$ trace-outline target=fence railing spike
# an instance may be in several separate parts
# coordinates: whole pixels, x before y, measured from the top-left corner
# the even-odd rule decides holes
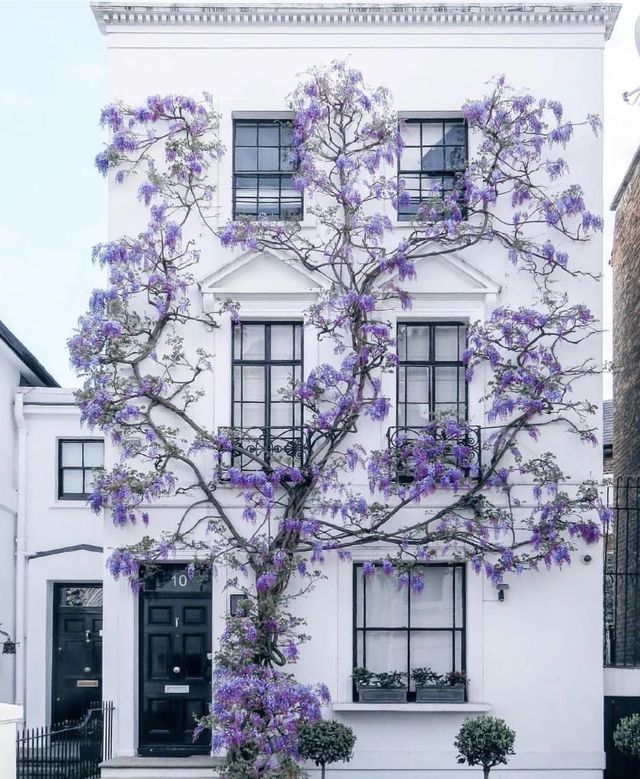
[[[112,755],[113,715],[115,707],[112,701],[107,701],[89,709],[84,716],[47,726],[23,727],[18,731],[16,743],[16,779],[58,779],[62,776],[86,779],[98,779],[100,771],[99,764]]]

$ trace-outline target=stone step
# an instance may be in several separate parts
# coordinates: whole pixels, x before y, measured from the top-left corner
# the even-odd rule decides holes
[[[205,756],[189,756],[185,757],[140,757],[114,758],[102,763],[100,775],[101,779],[215,779],[222,761],[220,758]]]

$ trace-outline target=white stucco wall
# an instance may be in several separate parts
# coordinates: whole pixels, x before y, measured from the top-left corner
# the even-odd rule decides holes
[[[20,574],[21,561],[26,555],[26,523],[19,520],[26,516],[22,510],[26,503],[26,495],[18,490],[21,477],[21,463],[26,463],[26,451],[20,449],[25,435],[24,422],[21,412],[22,393],[29,393],[44,385],[56,382],[8,329],[3,324],[0,336],[0,582],[0,626],[17,644],[15,654],[3,654],[0,650],[0,701],[24,704],[23,685],[16,685],[16,677],[24,678],[23,670],[26,653],[26,642],[23,608],[16,609],[16,604],[22,600],[21,593],[26,578]],[[0,647],[5,643],[5,636],[0,635]]]
[[[314,640],[305,648],[296,674],[303,680],[328,682],[335,705],[333,714],[354,727],[358,736],[356,759],[347,767],[333,773],[355,778],[374,768],[389,777],[459,775],[451,742],[465,715],[487,710],[506,719],[518,732],[517,753],[510,766],[526,779],[597,779],[605,762],[602,749],[601,562],[597,551],[589,565],[582,564],[578,553],[571,568],[512,579],[505,602],[498,603],[494,589],[470,573],[467,591],[467,662],[470,703],[457,710],[404,705],[399,710],[349,705],[352,640],[351,568],[348,564],[327,563],[328,577],[301,606]],[[221,225],[231,214],[232,119],[236,112],[282,112],[286,97],[304,68],[347,56],[371,84],[388,85],[402,114],[457,112],[465,99],[483,94],[491,77],[504,72],[511,83],[560,100],[571,118],[602,112],[602,28],[584,26],[466,27],[347,28],[343,26],[307,28],[226,27],[222,29],[182,26],[109,28],[110,97],[134,104],[155,93],[212,93],[222,117],[221,136],[228,151],[216,172]],[[410,317],[482,318],[497,303],[530,304],[531,282],[507,263],[502,251],[489,245],[465,257],[485,278],[437,260],[421,263],[415,289],[416,304]],[[104,694],[118,705],[115,754],[134,755],[137,743],[137,604],[124,583],[105,581]],[[263,258],[227,274],[218,272],[211,283],[224,298],[232,291],[254,317],[300,316],[313,285],[290,268],[262,269]],[[216,354],[215,379],[201,405],[202,419],[211,426],[229,424],[229,328],[225,323],[210,340],[201,343]],[[594,210],[602,209],[602,143],[585,130],[578,132],[567,153],[572,178],[581,183]],[[559,432],[544,440],[573,479],[601,478],[601,450],[581,445]],[[141,209],[130,208],[138,181],[111,190],[109,231],[112,237],[140,229]],[[199,278],[205,280],[235,258],[205,237]],[[601,311],[600,285],[583,278],[569,281],[573,299],[587,304],[598,317]],[[598,238],[571,253],[573,266],[600,273],[603,243]],[[114,530],[106,520],[104,540],[105,551],[137,538],[137,529]],[[222,574],[214,586],[214,632],[219,636],[226,608]],[[181,505],[176,500],[170,507],[153,509],[153,532],[171,526]],[[471,389],[470,421],[482,424],[484,417],[482,377]],[[381,447],[386,424],[363,426],[362,441],[368,448]],[[306,370],[327,356],[311,332],[306,337]],[[601,384],[598,376],[581,382],[580,393],[601,404]],[[600,342],[596,336],[581,351],[600,359]],[[239,505],[238,497],[222,488],[225,505]],[[74,522],[61,510],[59,523]],[[393,378],[387,377],[389,393],[393,399]],[[524,447],[525,455],[536,451],[533,444]]]
[[[22,539],[18,537],[17,515],[18,511],[18,426],[15,413],[15,393],[22,381],[33,384],[42,383],[40,378],[33,373],[31,367],[24,362],[9,345],[10,341],[5,342],[4,337],[0,337],[0,549],[0,626],[15,641],[21,642],[17,634],[19,626],[16,620],[16,550]],[[5,655],[0,652],[0,701],[13,702],[17,700],[15,683],[16,655]],[[8,330],[7,338],[16,338]],[[0,647],[6,638],[0,635]],[[21,651],[19,643],[17,653]]]

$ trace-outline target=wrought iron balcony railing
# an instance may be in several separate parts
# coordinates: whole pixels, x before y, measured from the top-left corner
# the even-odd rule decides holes
[[[246,471],[269,470],[274,467],[304,467],[308,462],[311,453],[331,439],[331,435],[320,431],[309,431],[302,427],[222,427],[218,432],[231,440],[231,451],[222,464],[221,471],[231,467]],[[481,462],[481,428],[468,426],[458,436],[452,436],[445,425],[431,424],[423,427],[390,427],[387,432],[387,447],[392,453],[396,478],[402,482],[414,481],[416,465],[429,459],[430,449],[437,450],[437,459],[458,466],[467,476],[479,474]],[[421,447],[421,451],[416,458],[415,447]]]
[[[431,423],[424,426],[409,427],[405,426],[395,426],[387,429],[387,446],[392,456],[396,479],[402,483],[411,483],[416,477],[416,472],[422,465],[432,461],[445,462],[460,468],[467,477],[479,478],[481,467],[481,428],[477,426],[467,426],[457,435],[451,433],[445,424]]]
[[[312,453],[323,454],[328,446],[335,442],[337,435],[334,431],[327,431],[307,429],[302,426],[276,427],[251,426],[253,427],[220,427],[218,433],[231,441],[231,452],[224,458],[220,468],[221,476],[228,467],[234,467],[244,471],[270,470],[274,467],[303,467],[308,465]]]
[[[296,427],[226,427],[218,429],[220,434],[229,438],[232,444],[232,449],[226,465],[246,471],[268,470],[275,466],[300,467],[304,465],[309,450],[308,435],[302,426]]]

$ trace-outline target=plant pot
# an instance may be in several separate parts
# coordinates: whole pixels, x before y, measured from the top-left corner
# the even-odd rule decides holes
[[[358,686],[359,702],[380,703],[394,703],[401,702],[405,703],[407,699],[407,688],[384,688],[364,687]]]
[[[416,687],[416,702],[465,702],[465,684],[458,685],[436,686]]]

